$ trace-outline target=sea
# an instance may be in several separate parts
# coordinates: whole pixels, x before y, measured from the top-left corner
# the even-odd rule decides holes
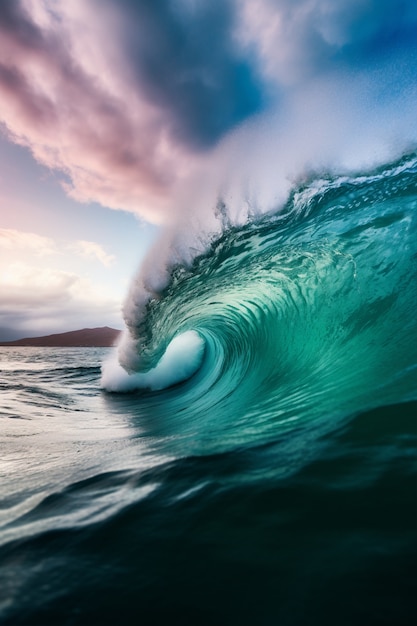
[[[294,187],[286,205],[277,212],[250,218],[243,224],[228,224],[191,263],[173,266],[168,286],[149,300],[145,312],[130,329],[140,346],[139,371],[124,372],[124,379],[107,364],[118,360],[118,348],[66,348],[0,347],[0,621],[2,625],[93,625],[410,626],[417,616],[417,496],[416,492],[417,386],[417,155],[412,153],[376,169],[347,176],[319,175]]]

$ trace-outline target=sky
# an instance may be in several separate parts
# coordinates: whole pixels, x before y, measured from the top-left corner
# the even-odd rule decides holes
[[[278,209],[295,182],[311,171],[362,169],[396,157],[417,145],[417,5],[415,0],[119,0],[0,0],[0,340],[106,325],[123,328],[123,303],[128,293],[140,286],[124,314],[128,319],[142,302],[141,290],[152,294],[161,286],[171,259],[188,259],[205,244],[201,233],[215,233],[222,227],[217,207],[219,198],[227,204],[231,221],[244,220],[251,213]]]

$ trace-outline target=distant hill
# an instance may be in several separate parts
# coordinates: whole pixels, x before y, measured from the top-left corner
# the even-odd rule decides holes
[[[12,341],[4,342],[0,342],[0,346],[25,346],[48,347],[112,347],[120,336],[121,331],[106,326],[97,328],[88,328],[62,333],[49,335],[40,337],[24,338]]]

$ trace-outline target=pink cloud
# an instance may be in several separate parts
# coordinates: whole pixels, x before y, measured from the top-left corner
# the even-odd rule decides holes
[[[3,248],[4,249],[16,252],[18,249],[26,252],[31,252],[39,256],[45,256],[57,253],[57,247],[55,242],[50,238],[33,233],[20,231],[13,229],[4,229],[0,228],[0,254]]]
[[[96,70],[75,55],[75,33],[71,32],[75,25],[68,14],[66,23],[48,15],[46,2],[37,4],[36,11],[25,10],[20,2],[3,4],[0,16],[0,114],[9,135],[14,141],[29,148],[37,160],[49,167],[61,170],[66,176],[65,188],[70,195],[80,201],[96,201],[113,208],[137,212],[152,221],[162,221],[166,216],[166,199],[182,174],[188,156],[171,144],[159,113],[142,101],[138,93],[132,93],[128,86],[119,84],[117,63],[112,67],[106,66],[106,59],[100,56],[102,42],[94,41],[94,35],[90,32],[90,43],[98,57]],[[101,79],[101,70],[106,69]]]
[[[115,260],[115,256],[107,253],[99,243],[84,240],[80,240],[74,243],[72,247],[74,251],[82,256],[95,259],[107,267],[111,265]]]
[[[0,3],[0,117],[10,138],[28,148],[38,161],[63,173],[65,191],[79,201],[95,201],[112,208],[132,211],[155,223],[186,221],[212,211],[219,193],[243,205],[242,193],[226,193],[234,177],[240,190],[253,185],[257,205],[265,187],[276,187],[276,181],[299,175],[313,161],[322,165],[345,163],[344,152],[358,154],[358,141],[368,155],[380,152],[380,145],[415,140],[415,3],[407,2],[404,11],[399,13],[394,0],[347,1],[311,0],[220,0],[206,3],[184,2],[132,2],[128,0],[18,0]]]

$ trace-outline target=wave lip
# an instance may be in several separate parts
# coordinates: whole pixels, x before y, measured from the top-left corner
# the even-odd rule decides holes
[[[160,390],[190,378],[179,387],[155,394],[141,394],[136,412],[146,432],[155,440],[160,437],[181,456],[185,447],[197,454],[210,454],[252,443],[266,442],[291,433],[322,433],[350,415],[415,398],[417,353],[415,314],[416,288],[416,259],[417,157],[414,153],[381,168],[347,177],[322,174],[295,188],[282,212],[252,219],[242,226],[229,226],[193,263],[173,266],[168,285],[143,305],[132,291],[132,316],[118,354],[122,366],[115,361],[104,368],[102,386],[109,391]]]
[[[130,374],[121,366],[116,356],[110,359],[102,367],[101,389],[111,392],[125,393],[140,389],[161,390],[187,380],[200,368],[204,355],[205,343],[202,337],[195,331],[190,330],[174,337],[157,365],[148,371]]]

